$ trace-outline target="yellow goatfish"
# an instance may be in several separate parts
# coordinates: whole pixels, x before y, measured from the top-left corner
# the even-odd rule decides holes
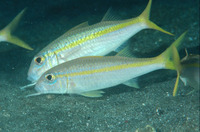
[[[17,37],[10,34],[15,30],[15,29],[21,18],[25,11],[25,9],[23,10],[9,23],[6,27],[1,30],[0,31],[0,42],[4,41],[9,42],[18,46],[29,50],[33,50],[30,46],[23,41]]]
[[[67,61],[81,57],[88,56],[103,56],[113,51],[114,51],[135,34],[140,31],[144,29],[155,29],[168,34],[172,35],[172,34],[164,30],[149,20],[149,17],[152,0],[150,0],[146,8],[141,15],[135,18],[124,20],[116,21],[112,21],[108,18],[112,18],[109,13],[109,11],[107,12],[102,21],[94,25],[88,26],[87,22],[81,24],[75,27],[64,34],[60,37],[55,40],[37,54],[33,59],[30,66],[28,73],[28,79],[34,83],[38,80],[43,73],[51,68]]]
[[[161,69],[166,69],[177,70],[177,66],[180,61],[179,55],[177,49],[184,37],[186,33],[185,32],[168,48],[160,55],[156,57],[150,58],[134,58],[115,56],[108,56],[100,57],[102,56],[84,57],[80,58],[69,61],[59,65],[49,70],[43,74],[37,82],[35,88],[37,93],[29,95],[27,96],[33,96],[43,94],[62,94],[66,93],[71,94],[77,94],[89,97],[100,97],[103,92],[97,90],[103,89],[121,84],[128,84],[134,78],[156,70]]]
[[[182,59],[181,60],[179,69],[180,71],[180,78],[184,84],[184,85],[188,85],[194,88],[195,90],[191,91],[190,93],[196,90],[198,90],[200,89],[199,87],[200,82],[199,78],[200,64],[200,57],[199,55],[195,55],[191,54],[188,55],[187,50],[186,51],[186,56]],[[174,89],[173,96],[176,96],[177,92],[178,88]]]

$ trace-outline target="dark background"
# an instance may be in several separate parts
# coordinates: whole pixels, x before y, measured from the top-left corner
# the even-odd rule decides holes
[[[105,90],[106,94],[101,98],[88,98],[72,95],[46,95],[29,98],[25,98],[26,95],[36,92],[31,88],[25,91],[20,90],[19,87],[29,83],[26,79],[29,66],[33,56],[48,44],[74,26],[88,20],[90,25],[99,22],[109,7],[113,8],[117,17],[124,19],[138,16],[143,11],[149,0],[51,0],[9,0],[0,0],[0,30],[4,27],[22,10],[27,7],[26,12],[14,34],[22,39],[35,49],[32,52],[7,43],[0,43],[0,131],[95,131],[134,131],[147,125],[152,125],[158,131],[199,131],[199,92],[194,92],[190,95],[184,96],[193,89],[187,85],[186,88],[180,80],[178,97],[172,97],[172,93],[176,74],[174,71],[162,70],[147,74],[139,78],[141,89],[134,89],[121,85],[111,88]],[[188,30],[188,34],[180,50],[181,57],[185,57],[184,48],[187,48],[189,53],[195,54],[199,54],[199,5],[198,0],[153,0],[150,19],[157,24],[168,31],[174,33],[176,36],[169,36],[154,30],[144,30],[136,34],[131,40],[132,41],[131,48],[135,56],[140,57],[152,57],[157,55],[164,51],[181,33]]]

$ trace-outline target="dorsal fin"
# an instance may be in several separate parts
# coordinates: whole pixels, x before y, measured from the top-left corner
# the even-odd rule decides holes
[[[88,21],[84,22],[74,27],[67,31],[68,33],[74,30],[85,27],[89,26],[88,23]]]
[[[119,20],[119,19],[115,14],[114,16],[114,12],[111,6],[107,11],[105,15],[104,16],[101,21],[112,21]]]

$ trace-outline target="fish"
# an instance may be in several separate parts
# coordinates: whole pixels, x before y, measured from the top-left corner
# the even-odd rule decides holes
[[[1,30],[0,31],[0,42],[8,42],[18,46],[24,48],[28,50],[32,50],[34,49],[29,46],[29,45],[19,38],[13,35],[12,34],[12,33],[16,28],[25,11],[26,9],[22,10],[8,25]]]
[[[194,88],[194,90],[187,94],[193,93],[191,92],[198,90],[199,90],[199,79],[200,63],[200,55],[196,54],[188,54],[186,49],[186,55],[182,60],[181,58],[180,67],[180,78],[186,87],[188,85]],[[178,88],[176,89],[174,89],[173,95],[176,96],[177,94],[177,92]]]
[[[82,23],[71,29],[49,44],[43,49],[33,57],[28,71],[28,75],[27,79],[33,83],[36,83],[43,73],[51,68],[63,63],[80,57],[89,56],[103,56],[113,51],[115,51],[126,41],[133,36],[138,32],[144,29],[154,29],[170,35],[174,35],[173,34],[161,28],[151,21],[149,19],[152,0],[149,0],[148,4],[144,11],[138,17],[124,20],[110,20],[112,16],[109,9],[107,13],[106,13],[101,22],[89,26],[87,22]]]
[[[104,92],[100,90],[111,87],[121,84],[125,84],[130,81],[134,78],[159,69],[166,69],[177,70],[178,75],[180,74],[178,68],[180,64],[180,58],[177,49],[180,45],[184,38],[187,32],[185,32],[161,54],[155,57],[149,58],[134,58],[118,56],[97,56],[83,57],[71,60],[52,68],[44,73],[37,82],[35,86],[36,93],[29,95],[26,97],[39,95],[44,94],[76,94],[81,95],[87,97],[101,97]],[[178,81],[175,82],[178,83]]]

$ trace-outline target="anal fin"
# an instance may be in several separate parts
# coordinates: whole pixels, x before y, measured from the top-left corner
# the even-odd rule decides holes
[[[92,91],[81,93],[79,94],[86,97],[102,97],[104,95],[101,95],[105,92],[98,90],[96,91]]]
[[[138,79],[137,78],[133,78],[133,79],[127,81],[123,83],[124,85],[135,88],[140,88],[138,83]]]

